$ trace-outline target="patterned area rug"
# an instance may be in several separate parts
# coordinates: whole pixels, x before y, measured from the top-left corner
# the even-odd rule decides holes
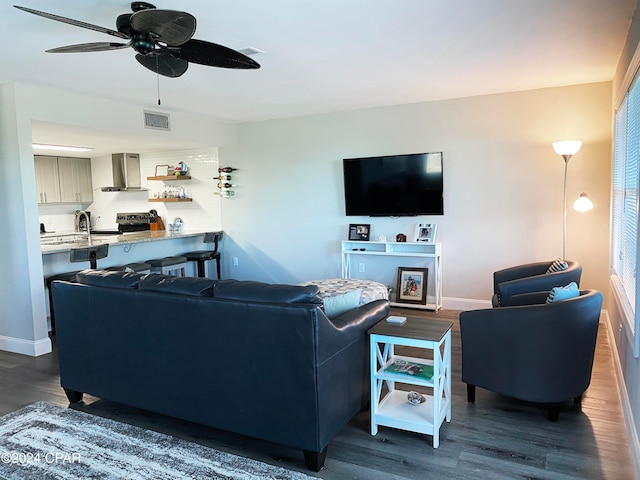
[[[74,410],[39,402],[0,418],[0,477],[10,480],[85,479],[146,479],[159,480],[182,479],[259,480],[314,480],[310,476],[216,450],[159,433]]]

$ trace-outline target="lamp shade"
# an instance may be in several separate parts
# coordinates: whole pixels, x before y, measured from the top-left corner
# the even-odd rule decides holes
[[[582,145],[582,141],[574,140],[569,140],[567,141],[559,141],[553,143],[553,147],[555,152],[560,155],[574,155],[580,150]]]
[[[580,212],[585,212],[591,210],[593,207],[593,203],[588,197],[586,193],[581,193],[580,197],[575,201],[573,205],[574,209]]]

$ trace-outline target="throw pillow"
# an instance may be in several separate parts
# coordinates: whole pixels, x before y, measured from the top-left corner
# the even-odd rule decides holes
[[[580,294],[577,284],[575,282],[571,282],[571,283],[563,287],[554,287],[549,294],[547,298],[546,303],[551,303],[578,297]]]
[[[549,267],[546,272],[547,274],[552,273],[559,272],[567,269],[569,264],[560,258],[554,260],[552,264]]]
[[[324,309],[325,313],[330,320],[358,307],[362,290],[363,289],[356,289],[349,292],[332,296],[328,296],[323,298]]]

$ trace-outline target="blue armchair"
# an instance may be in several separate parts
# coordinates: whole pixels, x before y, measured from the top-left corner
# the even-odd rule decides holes
[[[504,269],[494,272],[494,292],[491,304],[495,307],[502,307],[512,305],[512,297],[520,294],[549,291],[554,287],[563,286],[575,281],[579,287],[582,270],[581,264],[575,261],[566,260],[568,268],[560,272],[546,273],[553,261],[529,263]]]
[[[579,403],[590,382],[603,294],[595,290],[583,290],[578,297],[553,303],[543,303],[461,312],[460,317],[460,326],[462,345],[462,381],[467,383],[468,402],[475,402],[475,388],[479,387],[521,400],[546,404],[550,421],[557,421],[560,403],[572,399]],[[528,294],[527,298],[538,301],[546,297],[546,293]]]

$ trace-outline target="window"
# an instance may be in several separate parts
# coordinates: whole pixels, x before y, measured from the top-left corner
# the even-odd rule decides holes
[[[638,257],[637,253],[638,237],[638,170],[640,150],[640,84],[637,78],[616,112],[615,121],[613,172],[612,187],[612,212],[611,267],[613,289],[617,299],[625,314],[629,336],[634,342],[634,353],[637,358],[640,352],[640,334],[637,330],[638,317],[636,272]]]

